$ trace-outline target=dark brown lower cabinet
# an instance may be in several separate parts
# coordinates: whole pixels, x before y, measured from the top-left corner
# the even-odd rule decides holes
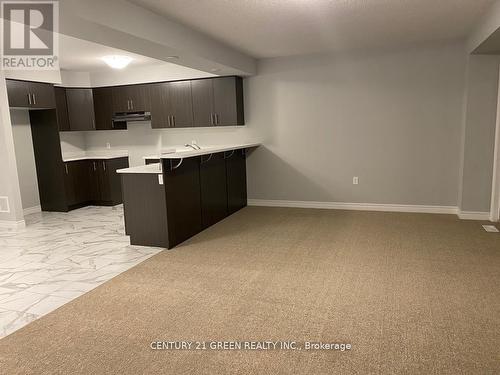
[[[147,242],[151,246],[163,247],[170,248],[167,226],[167,217],[166,202],[165,185],[159,183],[158,174],[122,174],[122,181],[124,208],[124,217],[126,232],[130,237],[130,243],[133,245],[143,245]],[[141,199],[138,197],[147,197],[147,199]]]
[[[247,205],[247,190],[246,167],[246,152],[243,148],[242,150],[236,150],[225,153],[226,180],[227,188],[227,199],[228,213],[229,215],[239,210]]]
[[[198,233],[202,230],[200,187],[200,162],[198,157],[183,159],[180,165],[178,160],[169,159],[163,160],[163,169],[166,200],[166,204],[165,208],[167,212],[169,249]]]
[[[116,170],[129,167],[128,158],[114,158],[112,159],[99,160],[99,168],[98,166],[99,174],[99,198],[98,202],[102,205],[114,205],[122,203],[122,193],[120,177]]]
[[[200,162],[200,184],[201,206],[202,225],[205,229],[223,219],[227,216],[227,205],[228,199],[227,194],[226,171],[224,153],[217,153],[208,155],[202,156]]]
[[[247,205],[246,173],[246,159],[244,149],[229,152],[182,159],[162,159],[163,176],[156,173],[146,174],[123,174],[122,177],[126,232],[134,245],[153,246],[172,248]]]
[[[66,194],[66,201],[68,209],[73,209],[83,206],[88,203],[89,197],[88,192],[89,188],[88,167],[88,161],[84,160],[78,160],[64,163],[65,175],[64,181]]]
[[[122,203],[122,198],[120,178],[116,170],[128,167],[128,158],[117,158],[113,159],[78,160],[64,163],[64,183],[66,195],[66,202],[67,210],[69,210],[88,205],[107,205],[112,206]]]

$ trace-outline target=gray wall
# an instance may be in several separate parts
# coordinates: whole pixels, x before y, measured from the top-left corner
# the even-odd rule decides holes
[[[249,158],[249,197],[256,199],[457,206],[458,197],[466,55],[462,44],[445,44],[415,47],[406,50],[324,56],[268,59],[260,61],[258,75],[246,80],[246,122],[255,132],[264,136],[265,146],[255,151]],[[352,176],[359,176],[359,185],[352,185]]]
[[[467,92],[467,102],[465,118],[465,130],[463,160],[462,194],[460,206],[462,211],[489,212],[490,207],[493,167],[498,88],[500,56],[492,56],[470,55],[468,63]]]
[[[22,206],[24,209],[39,206],[40,204],[34,154],[32,141],[31,128],[29,118],[28,110],[10,110],[12,125],[12,130],[14,142],[17,168],[19,178],[19,182],[21,194]]]

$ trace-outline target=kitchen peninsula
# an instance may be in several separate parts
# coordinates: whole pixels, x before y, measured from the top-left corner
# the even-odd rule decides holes
[[[124,207],[125,231],[130,237],[131,244],[136,245],[165,247],[170,249],[247,205],[246,172],[246,156],[247,150],[258,147],[260,143],[247,143],[230,145],[207,147],[197,150],[184,150],[158,156],[159,163],[151,163],[143,166],[121,169],[117,171],[121,176]]]

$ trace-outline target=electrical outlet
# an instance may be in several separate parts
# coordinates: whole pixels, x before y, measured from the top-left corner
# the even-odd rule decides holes
[[[0,212],[9,213],[10,211],[9,200],[7,196],[1,196],[0,199]]]
[[[106,148],[109,149],[111,148],[111,146],[109,142],[106,143]]]
[[[353,176],[353,185],[358,185],[359,183],[359,179],[356,175],[354,178]]]

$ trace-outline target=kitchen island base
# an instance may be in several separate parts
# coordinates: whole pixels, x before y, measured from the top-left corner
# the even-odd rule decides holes
[[[126,169],[118,171],[122,176],[125,228],[132,245],[164,247],[170,249],[181,243],[247,205],[246,172],[246,148],[181,158],[162,158],[161,163]]]

